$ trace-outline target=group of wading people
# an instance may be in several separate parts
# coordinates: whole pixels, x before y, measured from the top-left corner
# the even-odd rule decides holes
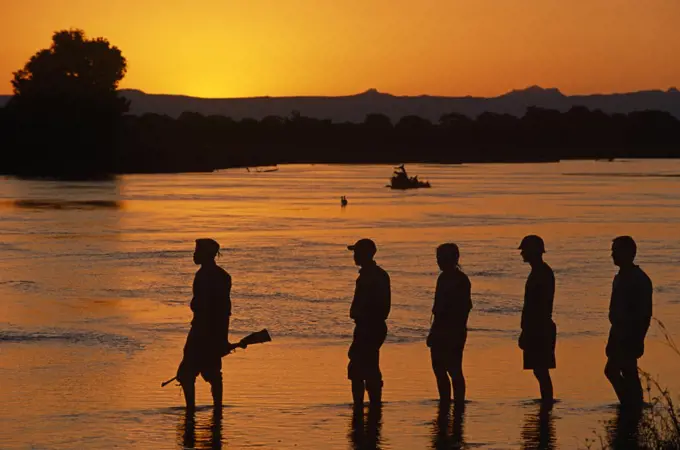
[[[229,323],[231,312],[231,276],[215,263],[221,246],[213,239],[197,239],[193,262],[201,266],[194,278],[191,306],[193,318],[184,349],[184,357],[177,370],[177,378],[183,390],[188,411],[195,408],[195,380],[199,374],[210,384],[215,408],[222,405],[221,357],[234,347],[228,340]],[[637,369],[637,360],[644,354],[644,342],[652,316],[652,282],[642,269],[634,263],[637,249],[635,241],[630,236],[619,236],[612,241],[611,256],[619,271],[614,278],[609,309],[610,332],[606,348],[607,361],[605,373],[622,405],[642,405],[643,392]],[[347,248],[353,252],[355,264],[360,267],[349,315],[355,324],[353,339],[348,353],[349,359],[347,373],[355,406],[362,407],[366,391],[371,405],[382,404],[383,381],[379,363],[380,351],[388,332],[386,323],[391,307],[390,276],[373,260],[378,248],[371,239],[362,239]],[[432,312],[433,318],[426,343],[430,349],[432,366],[441,402],[461,404],[465,401],[466,385],[462,367],[463,354],[467,336],[467,324],[472,305],[470,280],[461,268],[459,247],[455,244],[447,243],[437,247],[436,258],[441,272],[437,280]],[[544,404],[553,404],[553,386],[549,370],[557,367],[555,353],[557,328],[552,318],[555,289],[555,278],[552,268],[544,261],[545,245],[540,236],[530,235],[523,238],[519,246],[522,259],[532,267],[526,282],[518,345],[523,352],[523,368],[532,371],[539,383],[541,399]]]

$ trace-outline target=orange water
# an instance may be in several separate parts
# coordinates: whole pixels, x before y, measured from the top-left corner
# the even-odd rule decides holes
[[[437,270],[433,251],[441,242],[452,241],[461,245],[462,265],[472,280],[474,306],[464,364],[470,401],[462,418],[447,431],[470,448],[534,448],[542,442],[549,448],[578,448],[616,424],[615,398],[603,375],[608,298],[615,269],[608,256],[611,237],[631,233],[639,243],[639,262],[655,283],[655,313],[675,335],[680,335],[678,251],[680,244],[680,176],[680,161],[640,161],[632,162],[573,162],[554,164],[444,166],[413,165],[407,169],[432,182],[433,189],[394,193],[382,187],[392,171],[389,166],[282,166],[278,172],[253,174],[238,169],[206,174],[124,176],[114,182],[92,183],[4,180],[0,184],[0,346],[0,448],[209,448],[220,443],[233,448],[357,448],[362,442],[352,430],[349,387],[345,379],[346,353],[352,330],[347,314],[357,270],[344,246],[360,237],[372,237],[379,245],[377,260],[392,276],[393,308],[382,359],[386,402],[377,434],[380,449],[442,448],[445,435],[437,424],[436,390],[425,343]],[[225,358],[225,410],[221,419],[208,408],[200,408],[193,425],[185,420],[180,392],[172,386],[161,389],[159,383],[175,373],[188,323],[193,239],[214,236],[225,248],[220,264],[233,275],[234,338],[267,326],[275,341]],[[526,267],[515,249],[523,234],[542,234],[557,278],[558,369],[552,373],[559,402],[546,420],[539,420],[535,379],[521,368],[521,355],[516,345]],[[678,393],[680,360],[665,346],[657,325],[652,326],[640,365]],[[208,386],[199,381],[198,404],[209,405]],[[339,196],[346,195],[350,205],[341,209]]]

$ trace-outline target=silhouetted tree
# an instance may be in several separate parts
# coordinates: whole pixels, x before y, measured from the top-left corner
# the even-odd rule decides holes
[[[430,148],[435,141],[434,131],[436,131],[432,123],[428,120],[415,115],[409,115],[401,118],[395,126],[395,134],[397,139],[401,144],[403,151],[399,153],[399,160],[409,160],[405,155],[415,149],[419,149],[421,156],[423,151]]]
[[[114,150],[123,114],[128,110],[128,102],[117,95],[117,85],[126,73],[126,61],[119,50],[103,38],[87,39],[82,29],[54,32],[51,47],[39,51],[29,59],[23,68],[14,73],[12,83],[14,94],[7,107],[17,122],[12,142],[14,172],[27,175],[76,177],[101,175],[115,171],[116,160]]]
[[[414,133],[419,133],[427,131],[433,124],[428,120],[415,115],[408,115],[401,118],[396,125],[395,128],[407,134]]]
[[[467,127],[471,125],[473,121],[471,118],[463,114],[457,113],[449,113],[441,116],[439,120],[439,125],[446,128],[458,128]]]
[[[383,131],[392,129],[392,124],[391,119],[387,116],[383,114],[368,114],[365,119],[363,124],[367,128],[373,130],[378,130]]]

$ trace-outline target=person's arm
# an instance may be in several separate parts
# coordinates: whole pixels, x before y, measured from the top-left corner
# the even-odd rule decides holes
[[[385,273],[374,276],[370,280],[370,285],[365,287],[371,296],[366,300],[365,308],[362,317],[373,321],[383,321],[387,320],[391,306],[391,293],[389,276]]]
[[[646,284],[646,288],[643,294],[643,314],[646,320],[645,333],[648,329],[650,325],[653,314],[653,285],[651,281],[652,280],[648,280],[648,284]]]
[[[223,318],[222,316],[223,324],[223,335],[226,342],[229,343],[229,333],[231,310],[231,297],[230,299],[232,284],[232,280],[230,275],[226,273],[226,277],[223,296],[220,300],[224,305]]]
[[[382,320],[387,320],[391,309],[391,285],[389,275],[385,272],[385,279],[383,282],[383,290],[382,297],[383,301]]]
[[[194,314],[194,320],[202,324],[204,322],[210,317],[210,311],[212,307],[212,300],[211,295],[212,291],[208,280],[205,278],[204,273],[199,270],[194,277],[193,286],[193,297],[191,303],[191,309]]]
[[[434,302],[432,312],[435,316],[445,313],[446,307],[447,286],[442,274],[440,274],[437,280],[436,285],[435,291]]]
[[[529,327],[531,311],[532,306],[531,303],[529,288],[529,279],[525,284],[523,303],[523,307],[522,308],[520,326],[521,330],[525,330]]]
[[[545,276],[545,278],[541,286],[541,290],[542,310],[542,315],[541,319],[546,322],[552,318],[554,300],[555,292],[555,279],[554,275],[552,271],[548,271]]]
[[[651,323],[652,314],[653,292],[653,286],[650,280],[645,277],[644,281],[640,283],[636,297],[636,313],[634,319],[636,322],[635,331],[637,339],[644,340]]]
[[[518,338],[518,347],[524,351],[527,347],[527,331],[529,319],[528,320],[529,312],[529,305],[527,301],[528,287],[528,281],[525,285],[525,289],[522,309],[520,323],[520,334]]]
[[[472,308],[471,295],[471,283],[467,277],[463,277],[456,285],[456,289],[453,295],[453,305],[455,309],[452,313],[457,317],[466,316]]]
[[[195,313],[197,309],[200,309],[199,286],[200,288],[199,277],[198,271],[194,277],[192,284],[192,298],[190,304],[190,309]]]
[[[360,297],[362,294],[362,289],[360,285],[363,281],[360,277],[356,281],[354,294],[350,308],[350,314],[349,312],[350,319],[355,320],[355,321],[361,317],[360,308],[361,301]]]

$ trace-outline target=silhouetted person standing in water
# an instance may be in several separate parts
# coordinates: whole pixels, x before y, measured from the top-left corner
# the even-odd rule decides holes
[[[183,389],[187,410],[195,410],[195,379],[200,374],[210,385],[215,408],[221,408],[223,389],[221,367],[221,358],[229,349],[228,335],[231,310],[230,292],[231,288],[231,276],[215,263],[215,258],[219,253],[219,244],[211,239],[197,239],[193,258],[196,265],[200,265],[193,282],[193,296],[190,307],[193,312],[193,318],[184,349],[184,357],[177,371],[177,378]]]
[[[355,321],[355,326],[352,343],[349,350],[348,379],[351,380],[354,407],[362,407],[364,402],[364,391],[367,391],[371,405],[379,405],[382,400],[382,376],[379,365],[379,353],[387,333],[386,321],[390,312],[391,304],[390,278],[386,271],[377,265],[373,258],[377,250],[375,243],[369,239],[362,239],[347,247],[354,252],[354,261],[356,265],[361,267],[356,283],[354,296],[350,310],[350,318]]]
[[[555,349],[556,341],[556,326],[552,319],[553,304],[555,291],[555,279],[551,267],[542,260],[545,249],[543,239],[535,235],[530,235],[523,238],[519,247],[523,260],[531,265],[531,271],[526,282],[523,308],[521,320],[521,332],[519,340],[519,346],[523,351],[523,366],[525,370],[532,370],[539,383],[542,403],[553,404],[553,386],[549,371],[556,367]]]
[[[430,347],[432,366],[436,379],[441,403],[450,403],[452,383],[455,404],[462,405],[465,399],[466,386],[462,368],[463,352],[467,336],[467,324],[469,313],[472,307],[471,294],[471,284],[468,277],[462,271],[459,265],[459,250],[457,245],[452,243],[441,244],[437,249],[437,263],[442,271],[437,280],[434,303],[432,311],[434,318],[426,343]]]
[[[637,250],[635,241],[629,236],[621,236],[614,239],[612,245],[612,258],[615,265],[619,267],[619,273],[614,277],[609,312],[609,319],[611,326],[606,351],[608,359],[605,368],[605,374],[611,383],[622,405],[641,405],[643,400],[643,392],[637,369],[637,359],[644,354],[644,339],[649,328],[652,315],[652,302],[653,288],[651,280],[641,268],[633,263]]]

